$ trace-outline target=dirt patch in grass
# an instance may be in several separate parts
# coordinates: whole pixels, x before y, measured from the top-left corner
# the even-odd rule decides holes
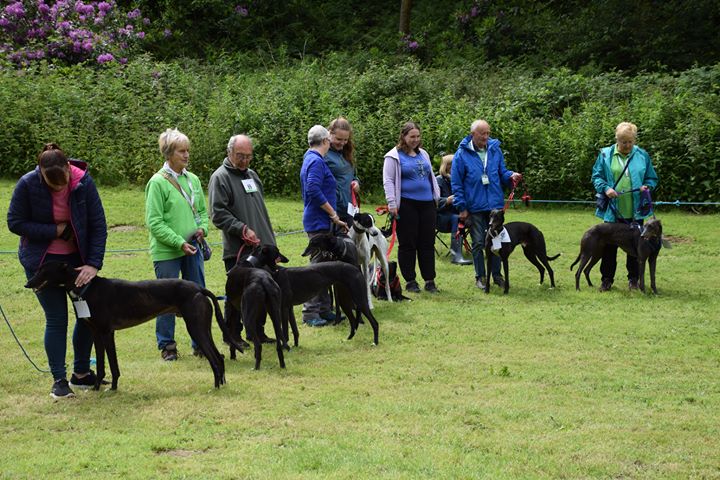
[[[667,240],[673,244],[691,244],[695,241],[692,238],[684,236],[676,235],[663,235],[663,239]]]

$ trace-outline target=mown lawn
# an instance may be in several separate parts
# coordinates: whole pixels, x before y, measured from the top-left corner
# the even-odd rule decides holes
[[[252,371],[252,352],[226,363],[228,384],[218,390],[212,389],[212,373],[206,361],[190,356],[189,338],[180,320],[177,334],[181,356],[175,363],[163,363],[154,343],[154,321],[116,334],[121,376],[118,392],[79,392],[76,399],[55,402],[49,395],[51,376],[32,369],[5,325],[1,326],[0,478],[518,478],[720,478],[720,305],[718,285],[720,266],[720,216],[683,213],[666,206],[658,213],[675,248],[661,251],[658,263],[658,296],[626,291],[620,272],[613,292],[601,293],[584,285],[577,293],[569,266],[576,257],[581,234],[596,221],[589,209],[533,207],[510,210],[506,219],[532,222],[544,232],[550,254],[563,253],[553,264],[558,287],[539,286],[537,272],[518,251],[511,258],[512,289],[507,297],[495,286],[488,296],[473,287],[472,267],[452,266],[444,256],[437,264],[440,295],[412,295],[413,301],[391,304],[376,301],[375,314],[380,324],[380,345],[372,347],[370,326],[363,325],[354,339],[347,342],[348,324],[316,329],[301,326],[300,347],[286,355],[287,370],[280,370],[272,349],[265,349],[262,370]],[[143,222],[142,189],[101,188],[111,228],[103,276],[140,280],[154,277]],[[42,311],[33,294],[23,288],[25,277],[14,253],[0,254],[3,279],[0,304],[30,356],[45,369]],[[306,237],[300,233],[302,203],[297,199],[272,199],[268,202],[281,250],[300,266]],[[219,294],[223,291],[224,273],[218,249],[207,267],[208,288]],[[0,252],[14,252],[18,239],[4,228],[0,230]],[[0,180],[0,211],[4,217],[14,182]],[[210,242],[219,242],[219,232],[212,231]],[[599,284],[598,266],[592,277]]]

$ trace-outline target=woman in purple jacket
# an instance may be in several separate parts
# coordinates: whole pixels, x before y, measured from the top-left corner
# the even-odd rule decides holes
[[[383,173],[383,183],[389,211],[397,219],[398,263],[403,277],[407,283],[406,290],[418,294],[420,289],[416,279],[415,264],[417,259],[422,277],[425,281],[425,290],[431,293],[438,293],[434,280],[436,274],[435,267],[434,244],[437,206],[440,195],[437,182],[433,173],[429,155],[421,146],[421,129],[413,122],[407,122],[402,128],[397,145],[385,154]]]
[[[87,163],[76,160],[69,160],[56,144],[47,144],[38,157],[38,166],[19,180],[13,193],[7,216],[8,229],[21,237],[18,256],[29,280],[44,262],[61,261],[73,265],[79,273],[76,282],[77,288],[89,284],[103,264],[107,232],[104,210],[95,185],[87,170]],[[46,317],[44,342],[50,368],[54,381],[51,392],[53,398],[65,398],[74,396],[66,378],[65,356],[68,322],[66,290],[59,287],[48,287],[36,293]],[[89,388],[95,384],[95,375],[90,369],[90,355],[92,347],[92,334],[84,321],[76,321],[73,334],[74,368],[70,384],[79,388]]]

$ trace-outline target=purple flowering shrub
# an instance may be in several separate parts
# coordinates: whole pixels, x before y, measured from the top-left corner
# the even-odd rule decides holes
[[[133,47],[145,37],[144,26],[150,23],[138,9],[125,13],[118,8],[114,0],[102,1],[60,0],[54,2],[45,0],[11,0],[0,12],[0,59],[21,67],[43,59],[66,64],[74,64],[93,60],[100,64],[111,62],[127,63],[127,57],[133,53]]]

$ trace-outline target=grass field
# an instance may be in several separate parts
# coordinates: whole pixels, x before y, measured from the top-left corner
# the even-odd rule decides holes
[[[507,297],[495,286],[488,296],[474,288],[472,266],[452,266],[445,256],[437,262],[439,295],[411,295],[414,301],[390,304],[376,301],[375,315],[380,323],[380,345],[372,347],[370,326],[363,324],[354,339],[347,342],[348,324],[316,329],[301,326],[300,347],[286,354],[287,370],[281,370],[271,348],[265,349],[262,370],[252,371],[252,352],[226,363],[228,384],[218,390],[212,389],[212,373],[206,361],[191,356],[187,332],[179,320],[177,334],[181,356],[178,362],[163,363],[154,343],[154,321],[116,334],[121,373],[118,392],[79,392],[76,399],[54,402],[49,395],[52,378],[31,368],[5,325],[0,326],[0,435],[0,478],[444,478],[720,478],[720,216],[681,213],[668,206],[658,212],[674,248],[662,250],[658,261],[658,296],[626,291],[622,268],[611,293],[584,286],[577,293],[569,266],[575,258],[582,232],[597,222],[589,208],[549,209],[536,206],[508,211],[507,219],[533,222],[544,232],[550,254],[563,253],[553,264],[558,288],[538,285],[538,273],[518,251],[511,258],[512,287]],[[110,228],[103,276],[130,279],[154,278],[144,226],[142,189],[101,189]],[[0,304],[32,359],[46,369],[43,341],[44,318],[33,293],[23,288],[25,278],[15,254],[0,254],[2,281]],[[281,249],[295,265],[304,265],[305,235],[291,233],[301,229],[301,202],[297,199],[270,199],[268,203]],[[219,294],[223,291],[224,273],[219,248],[206,267],[209,288]],[[0,229],[0,252],[15,251],[18,239],[5,228]],[[0,181],[0,210],[4,219],[14,182]],[[219,232],[213,230],[209,241],[219,242]],[[599,284],[598,266],[591,277]]]

